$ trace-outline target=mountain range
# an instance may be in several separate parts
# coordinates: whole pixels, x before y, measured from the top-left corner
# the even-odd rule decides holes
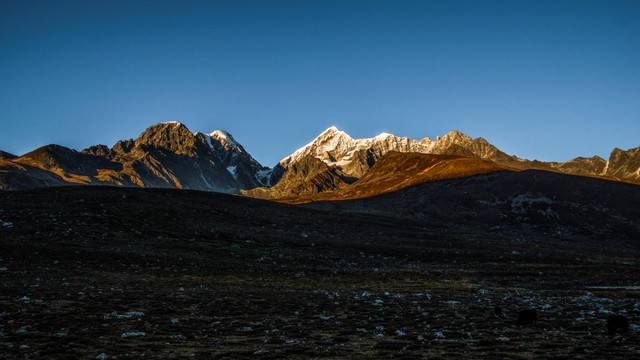
[[[636,183],[640,182],[640,147],[624,151],[616,148],[612,151],[608,161],[596,156],[588,158],[581,157],[562,163],[533,161],[506,154],[482,138],[472,138],[455,130],[433,140],[426,138],[416,140],[384,133],[372,138],[355,139],[334,127],[329,128],[308,144],[283,159],[272,168],[261,165],[227,131],[217,130],[207,134],[192,132],[180,122],[167,122],[150,126],[135,139],[119,141],[114,146],[97,145],[78,151],[58,145],[48,145],[20,156],[0,151],[0,189],[11,190],[80,184],[189,189],[241,194],[251,197],[298,202],[366,197],[398,190],[424,182],[465,177],[501,171],[543,170],[567,174],[602,178]]]
[[[80,152],[57,145],[50,145],[42,147],[19,157],[4,153],[0,162],[0,189],[18,189],[76,184],[128,186],[192,189],[232,193],[245,188],[252,188],[262,184],[259,174],[267,169],[250,156],[238,142],[227,132],[219,130],[206,134],[190,132],[186,126],[177,122],[169,122],[154,125],[145,130],[138,138],[118,142],[111,148],[104,145],[92,146]]]

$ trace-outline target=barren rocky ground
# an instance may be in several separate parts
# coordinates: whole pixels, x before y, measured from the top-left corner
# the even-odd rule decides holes
[[[612,231],[590,237],[549,235],[547,229],[478,227],[469,222],[450,223],[427,216],[390,216],[390,211],[374,214],[352,208],[346,202],[336,206],[293,206],[226,195],[190,191],[91,187],[71,187],[0,193],[0,358],[110,359],[159,358],[446,358],[510,359],[553,358],[611,359],[640,357],[640,246],[633,230],[618,239]],[[623,313],[631,322],[629,333],[607,335],[605,321],[609,313]],[[539,310],[538,326],[515,326],[517,311],[530,308]],[[495,306],[503,308],[505,316],[494,316]]]

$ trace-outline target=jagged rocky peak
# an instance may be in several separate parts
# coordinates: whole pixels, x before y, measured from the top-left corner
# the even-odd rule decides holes
[[[196,137],[186,126],[179,122],[174,121],[156,124],[146,129],[135,141],[135,146],[150,146],[171,151],[180,154],[193,154],[196,141]]]
[[[309,143],[281,161],[280,165],[285,166],[306,156],[312,156],[321,160],[330,165],[344,166],[350,163],[356,158],[363,158],[358,152],[371,152],[375,158],[383,155],[389,151],[414,152],[423,152],[427,149],[418,141],[404,137],[403,138],[384,132],[372,138],[354,139],[346,133],[333,126],[326,130]]]
[[[113,147],[113,149],[116,153],[123,154],[129,153],[133,148],[135,146],[135,142],[132,138],[128,140],[119,140]]]
[[[249,154],[239,142],[228,132],[224,130],[216,130],[208,134],[196,133],[196,136],[203,138],[212,154],[215,156],[239,184],[241,189],[248,189],[269,184],[269,168],[263,166]]]
[[[628,179],[640,180],[640,147],[629,149],[625,151],[615,147],[611,153],[605,169],[605,175],[619,178]]]
[[[208,134],[203,135],[207,143],[212,151],[223,160],[224,163],[235,161],[241,159],[251,164],[251,166],[258,167],[261,169],[268,169],[263,166],[249,154],[239,142],[228,132],[224,130],[216,130]]]
[[[429,153],[473,157],[494,161],[504,164],[508,162],[514,161],[514,158],[504,153],[481,137],[473,138],[459,131],[453,130],[442,137],[438,137],[428,147]]]
[[[305,173],[304,167],[311,165],[304,159],[316,158],[330,167],[335,168],[336,174],[341,180],[341,184],[351,183],[366,173],[376,161],[390,151],[411,152],[425,152],[429,149],[418,141],[404,137],[403,138],[384,132],[372,138],[354,139],[345,132],[340,130],[334,126],[331,126],[312,141],[279,162],[270,174],[268,183],[274,185],[282,181],[288,182],[307,181],[301,174]],[[283,187],[290,190],[295,189],[287,184]]]
[[[245,152],[243,147],[235,140],[231,134],[224,130],[216,130],[207,135],[209,138],[217,141],[222,144],[225,150],[234,150],[240,152]]]
[[[468,147],[473,144],[489,144],[482,138],[474,139],[467,135],[459,131],[455,130],[449,132],[445,135],[441,137],[439,135],[433,143],[434,149],[437,152],[453,145],[456,145],[464,147]]]
[[[348,134],[343,131],[338,130],[334,125],[322,133],[311,142],[298,150],[292,154],[292,158],[301,158],[307,155],[317,156],[321,156],[327,152],[345,150],[349,148],[353,145],[353,139]]]
[[[113,152],[108,146],[100,144],[99,145],[89,146],[91,147],[82,150],[82,153],[98,156],[107,157],[111,157],[113,154]]]
[[[353,140],[344,132],[339,130],[334,126],[332,126],[324,131],[313,140],[290,155],[281,160],[278,165],[285,167],[290,163],[298,161],[306,156],[311,156],[321,158],[322,154],[335,149],[337,145],[342,144],[343,146],[351,140]]]
[[[434,142],[431,138],[427,137],[424,138],[418,141],[423,145],[426,146],[430,146]],[[441,138],[438,135],[437,139]]]
[[[604,171],[607,164],[607,161],[598,156],[594,156],[589,158],[582,157],[578,157],[563,163],[552,163],[551,166],[557,170],[563,173],[577,175],[593,176],[594,175],[604,175]]]
[[[473,139],[467,135],[457,130],[453,130],[448,133],[443,137],[442,136],[441,141],[448,141],[460,143],[461,142],[465,142],[472,141]]]
[[[328,128],[325,131],[319,135],[318,138],[330,138],[338,136],[338,137],[342,137],[347,136],[345,137],[351,138],[346,132],[339,130],[336,126],[332,126]]]

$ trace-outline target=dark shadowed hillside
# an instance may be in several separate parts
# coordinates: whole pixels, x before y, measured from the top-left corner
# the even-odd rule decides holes
[[[639,188],[635,185],[541,172],[500,172],[461,179],[435,181],[372,198],[295,206],[228,195],[183,190],[100,187],[69,187],[0,193],[0,334],[1,358],[184,358],[330,358],[455,358],[568,358],[581,357],[622,359],[637,356],[640,341],[639,272],[640,251],[637,208]],[[605,325],[608,314],[623,312],[630,321],[630,332],[608,336]],[[514,325],[519,309],[538,309],[538,327]],[[502,308],[504,314],[496,317],[494,307]]]

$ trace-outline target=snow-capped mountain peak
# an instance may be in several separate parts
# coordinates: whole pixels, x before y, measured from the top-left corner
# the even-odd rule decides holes
[[[227,145],[237,151],[241,151],[241,147],[237,141],[235,140],[231,134],[224,130],[216,130],[212,132],[207,135],[212,139],[218,140],[220,142],[224,144],[229,144]]]
[[[295,163],[308,156],[315,157],[330,166],[337,166],[346,173],[357,177],[362,175],[369,167],[371,162],[390,151],[413,152],[427,152],[426,147],[418,141],[406,138],[401,138],[389,133],[384,132],[372,138],[354,139],[345,132],[340,130],[333,125],[322,133],[311,142],[297,150],[292,154],[280,161],[279,166],[285,168],[291,164]]]
[[[334,126],[331,126],[310,142],[279,162],[282,164],[287,164],[298,160],[305,156],[310,155],[318,158],[322,160],[322,154],[324,154],[335,150],[339,147],[349,147],[354,141],[350,136],[343,131],[341,131]]]
[[[381,141],[387,139],[389,137],[393,137],[394,135],[384,132],[379,134],[373,138],[374,140]]]
[[[181,122],[177,121],[168,121],[166,122],[162,122],[159,124],[174,125],[176,126],[183,125]]]
[[[270,169],[263,166],[248,153],[240,143],[236,141],[230,133],[224,130],[216,130],[208,134],[202,134],[206,142],[213,154],[219,159],[221,164],[223,165],[236,181],[242,183],[245,188],[249,188],[261,185],[265,185],[269,184],[267,179],[264,174]]]

